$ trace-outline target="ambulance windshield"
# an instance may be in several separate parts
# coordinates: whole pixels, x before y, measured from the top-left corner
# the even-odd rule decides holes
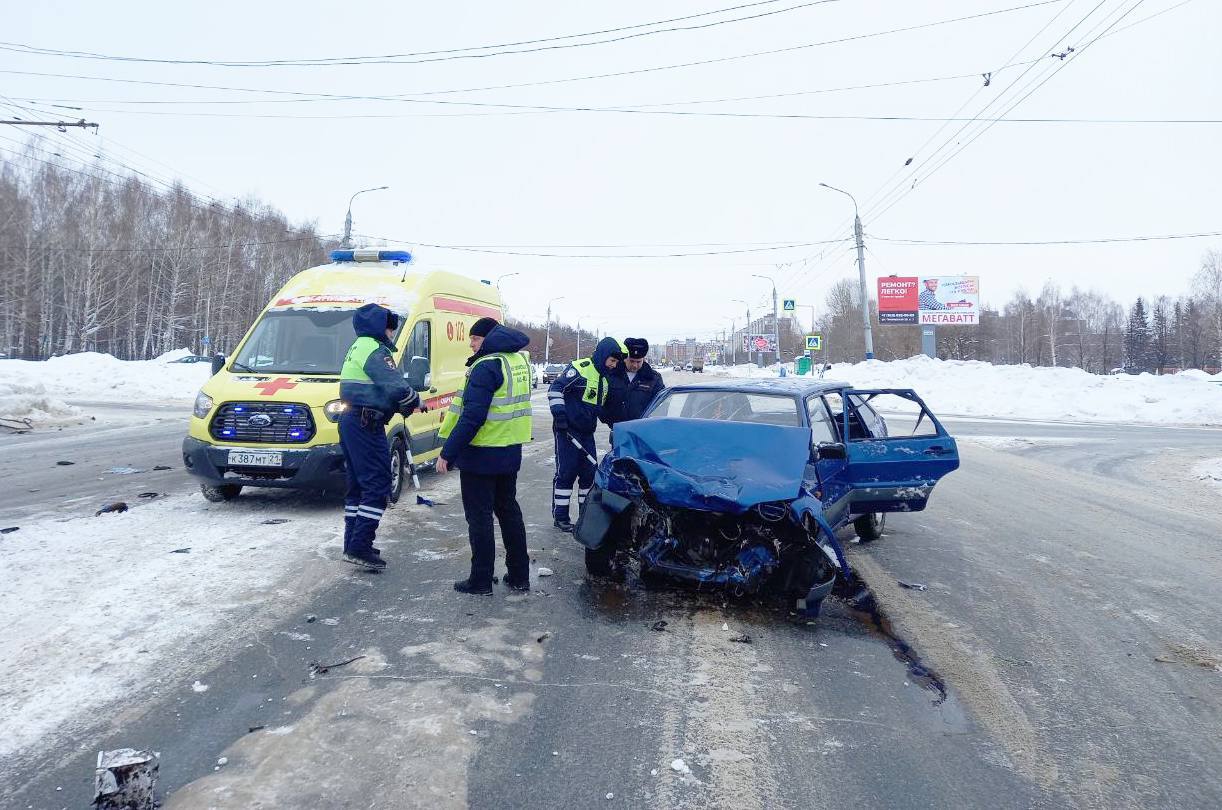
[[[334,309],[319,310],[305,309],[287,309],[265,313],[235,359],[234,370],[267,373],[337,375],[340,371],[345,356],[355,337],[352,325],[352,310]]]

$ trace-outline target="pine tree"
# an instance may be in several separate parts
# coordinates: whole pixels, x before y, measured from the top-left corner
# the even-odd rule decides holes
[[[1157,373],[1161,374],[1167,365],[1171,355],[1172,347],[1172,337],[1167,308],[1167,300],[1165,296],[1160,296],[1155,303],[1152,312],[1152,327],[1149,359],[1153,362]]]
[[[1125,344],[1126,368],[1133,369],[1144,369],[1147,365],[1150,348],[1149,324],[1147,318],[1145,305],[1143,299],[1139,297],[1131,309],[1125,335]]]

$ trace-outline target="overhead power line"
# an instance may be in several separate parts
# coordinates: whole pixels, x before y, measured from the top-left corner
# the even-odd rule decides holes
[[[412,98],[418,96],[478,92],[493,90],[540,86],[645,74],[677,69],[729,62],[851,42],[926,29],[1016,12],[1047,5],[1063,3],[1067,0],[1040,0],[1032,3],[925,23],[848,36],[776,49],[739,54],[716,58],[597,74],[489,86],[425,91],[377,97],[314,93],[300,91],[272,90],[175,82],[168,82],[28,71],[0,70],[0,74],[61,78],[156,86],[163,86],[309,97],[325,97],[333,95],[343,98]]]
[[[331,57],[308,59],[233,61],[207,59],[171,59],[127,56],[34,47],[20,43],[0,42],[0,50],[37,55],[115,62],[172,65],[255,68],[264,67],[319,67],[427,63],[524,54],[608,44],[659,34],[700,30],[727,24],[749,21],[840,1],[836,0],[811,0],[785,8],[763,11],[745,16],[681,26],[629,33],[599,40],[559,44],[559,40],[596,36],[592,33],[568,35],[519,43],[517,45],[534,44],[534,47],[512,50],[514,45],[484,46],[377,56]],[[655,22],[611,29],[607,33],[663,24]],[[668,22],[712,15],[727,11],[722,10],[677,18]],[[775,0],[736,7],[737,9],[769,4]],[[1047,0],[1047,2],[1062,2],[1066,0]]]
[[[935,240],[892,238],[868,234],[872,240],[900,245],[929,246],[1045,246],[1091,244],[1124,243],[1221,237],[1222,231],[1199,232],[1155,235],[1078,239],[999,241]]]
[[[650,259],[695,257],[755,253],[796,248],[810,247],[821,244],[833,244],[847,240],[843,239],[826,242],[802,242],[782,244],[764,247],[753,247],[705,251],[660,253],[648,254],[586,254],[520,251],[465,245],[453,245],[426,243],[413,239],[360,234],[363,239],[379,240],[389,243],[407,244],[436,249],[476,253],[543,258],[576,259]]]
[[[7,120],[0,119],[0,124],[4,124],[16,126],[41,127],[54,127],[61,131],[66,131],[67,128],[92,128],[96,131],[100,124],[87,122],[83,118],[76,122],[54,121],[31,121],[18,119]]]

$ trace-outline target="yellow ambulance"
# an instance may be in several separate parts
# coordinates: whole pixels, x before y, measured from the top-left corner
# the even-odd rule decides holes
[[[183,461],[188,471],[201,479],[201,492],[209,501],[228,501],[250,486],[344,491],[346,482],[337,422],[344,406],[339,399],[339,374],[347,350],[355,338],[351,321],[354,310],[367,303],[377,303],[401,315],[395,358],[408,383],[420,393],[429,410],[406,418],[396,415],[386,427],[392,454],[392,502],[398,499],[409,473],[408,454],[419,464],[437,459],[442,443],[437,434],[446,409],[464,380],[469,328],[479,317],[503,318],[499,292],[489,284],[444,271],[416,271],[406,250],[338,250],[331,253],[332,263],[303,270],[286,283],[265,307],[231,356],[214,358],[214,374],[197,395],[187,437],[183,441]]]

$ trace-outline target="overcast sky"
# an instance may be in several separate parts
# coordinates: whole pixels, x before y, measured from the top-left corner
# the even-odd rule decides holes
[[[1222,247],[1222,238],[1059,246],[911,246],[886,240],[1010,241],[1095,239],[1222,231],[1218,123],[986,123],[834,118],[860,117],[1157,120],[1222,118],[1217,32],[1222,30],[1222,3],[1208,0],[1066,0],[937,26],[931,23],[1022,6],[1025,0],[912,0],[615,2],[285,3],[43,2],[7,5],[0,60],[0,103],[98,121],[101,134],[43,132],[64,155],[96,151],[160,178],[180,177],[198,193],[225,199],[252,195],[328,233],[340,232],[349,194],[374,185],[392,188],[357,198],[354,230],[415,248],[418,263],[501,281],[508,307],[517,316],[540,321],[551,297],[557,318],[625,336],[704,337],[742,319],[742,298],[758,312],[771,288],[753,272],[776,278],[780,295],[818,306],[833,281],[857,276],[850,244],[851,226],[852,202],[817,183],[848,189],[862,205],[869,275],[979,274],[983,300],[999,306],[1021,285],[1036,294],[1044,281],[1098,288],[1126,302],[1140,295],[1184,294],[1205,250]],[[448,52],[381,63],[318,66],[175,64],[30,53],[17,46],[155,60],[258,62]],[[454,250],[424,245],[479,246],[524,253],[633,254],[736,252],[672,258],[547,258]],[[610,30],[615,33],[472,51],[453,50]],[[0,150],[26,133],[0,127]],[[544,111],[539,107],[614,107],[617,111]],[[130,80],[230,88],[222,90],[140,84]],[[981,131],[980,137],[942,166],[940,161]],[[338,99],[327,96],[398,96],[393,100]],[[609,72],[627,75],[555,83]]]

